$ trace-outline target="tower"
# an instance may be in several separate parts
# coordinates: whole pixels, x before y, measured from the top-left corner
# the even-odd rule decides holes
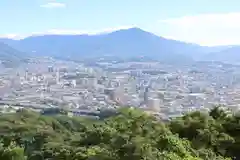
[[[76,86],[76,80],[72,80],[72,84],[71,82],[73,88],[77,87]]]
[[[54,70],[52,66],[48,66],[48,72],[50,72],[50,73],[54,71],[52,70]]]
[[[60,82],[60,75],[59,70],[57,70],[56,75],[56,84],[59,84]]]
[[[148,101],[148,96],[149,90],[149,86],[146,86],[145,90],[144,88],[144,103],[146,104]]]
[[[24,75],[25,80],[28,80],[28,70],[25,71],[25,77]]]

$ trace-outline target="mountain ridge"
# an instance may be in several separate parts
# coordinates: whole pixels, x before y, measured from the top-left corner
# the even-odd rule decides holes
[[[128,29],[124,29],[109,33],[97,35],[50,35],[32,36],[25,38],[21,40],[13,40],[7,39],[1,40],[22,51],[29,52],[35,51],[41,54],[48,54],[53,55],[57,54],[58,56],[63,54],[63,52],[68,52],[67,54],[81,55],[82,57],[84,54],[101,55],[105,54],[122,55],[131,55],[135,56],[141,54],[141,52],[144,54],[149,54],[156,55],[163,51],[168,52],[175,55],[175,51],[173,51],[173,47],[168,45],[174,45],[174,47],[181,47],[181,45],[185,45],[184,47],[188,50],[192,47],[199,47],[196,45],[190,44],[173,40],[169,40],[138,28],[132,28]],[[183,49],[177,51],[181,52],[181,51]],[[183,52],[187,51],[182,51]]]
[[[235,63],[235,64],[240,62],[240,46],[233,46],[229,47],[224,49],[224,50],[217,52],[210,53],[208,54],[208,58],[211,60],[224,62],[229,63]]]
[[[31,55],[44,56],[62,57],[63,58],[70,57],[73,59],[80,59],[81,57],[94,56],[99,56],[110,55],[115,56],[126,57],[147,56],[162,60],[173,60],[178,61],[182,60],[203,59],[207,57],[212,52],[219,52],[225,49],[225,47],[207,47],[201,46],[197,44],[184,42],[165,38],[154,34],[136,27],[126,29],[122,29],[108,33],[99,34],[93,35],[84,34],[78,35],[60,35],[54,34],[48,35],[34,35],[20,40],[4,39],[0,39],[0,40],[17,49],[23,52],[31,53]]]
[[[9,46],[9,45],[2,42],[0,42],[0,58],[1,64],[2,64],[6,67],[11,67],[19,65],[19,64],[23,59],[26,56],[23,53]]]

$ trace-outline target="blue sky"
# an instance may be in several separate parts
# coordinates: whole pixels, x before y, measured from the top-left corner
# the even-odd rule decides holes
[[[0,36],[16,38],[37,34],[78,34],[85,33],[94,34],[100,32],[110,31],[122,28],[126,28],[134,26],[138,27],[164,37],[206,45],[240,44],[240,0],[54,0],[0,0],[0,17],[1,21],[0,30]]]

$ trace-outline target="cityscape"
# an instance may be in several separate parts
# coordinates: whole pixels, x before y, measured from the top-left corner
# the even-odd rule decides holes
[[[78,0],[0,0],[0,17],[1,21],[0,30],[0,160],[240,160],[240,27],[240,1],[234,0],[223,1],[215,0],[183,0],[179,1],[173,0],[152,0],[144,1],[138,0],[104,1]]]
[[[55,59],[48,57],[41,58],[32,58],[18,67],[13,69],[9,68],[2,68],[0,76],[1,80],[0,97],[1,95],[1,112],[14,112],[20,108],[26,107],[37,111],[41,111],[47,108],[61,108],[69,111],[69,115],[84,115],[88,113],[94,113],[106,109],[116,109],[120,107],[130,107],[139,108],[147,112],[165,119],[176,117],[188,112],[199,110],[208,112],[213,106],[220,105],[226,106],[235,111],[239,110],[240,98],[240,75],[239,70],[240,66],[214,62],[199,62],[180,64],[174,64],[148,60],[147,58],[140,58],[140,60],[135,60],[119,61],[106,58],[94,58],[79,62]]]

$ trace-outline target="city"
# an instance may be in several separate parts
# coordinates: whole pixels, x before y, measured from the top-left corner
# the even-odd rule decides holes
[[[240,27],[240,1],[234,0],[196,0],[192,1],[186,0],[177,1],[173,0],[152,0],[144,1],[138,0],[104,1],[78,0],[0,0],[0,160],[240,160]]]
[[[228,107],[234,111],[238,111],[240,102],[240,75],[239,70],[240,66],[214,62],[197,62],[186,64],[175,64],[152,61],[142,58],[141,61],[137,60],[120,61],[101,58],[94,58],[79,62],[67,61],[55,59],[48,57],[28,59],[28,62],[23,64],[17,68],[11,69],[3,68],[0,75],[1,81],[0,95],[1,97],[1,112],[14,112],[20,108],[26,107],[37,111],[41,111],[48,108],[61,108],[69,111],[69,115],[83,115],[89,112],[95,112],[106,109],[116,109],[123,106],[139,108],[149,113],[151,113],[164,119],[180,116],[184,113],[199,110],[208,112],[213,107],[217,105],[223,105]]]

